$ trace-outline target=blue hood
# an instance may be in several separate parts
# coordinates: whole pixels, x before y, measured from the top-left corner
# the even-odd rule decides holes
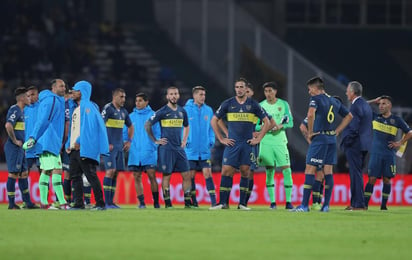
[[[92,87],[90,83],[86,81],[79,81],[74,85],[73,90],[78,91],[80,91],[82,95],[81,96],[81,100],[90,100],[92,89]]]

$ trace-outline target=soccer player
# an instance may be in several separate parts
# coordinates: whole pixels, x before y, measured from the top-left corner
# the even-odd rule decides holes
[[[107,132],[104,122],[100,114],[98,107],[94,102],[90,101],[90,97],[92,92],[92,87],[90,83],[86,81],[78,81],[73,88],[73,99],[78,105],[74,110],[71,117],[70,144],[70,171],[73,189],[73,205],[71,209],[84,209],[83,194],[83,185],[82,174],[85,175],[93,190],[95,196],[96,204],[93,210],[105,210],[105,203],[103,198],[103,194],[100,181],[97,176],[96,169],[100,161],[100,155],[109,155],[109,146]]]
[[[30,209],[39,208],[30,200],[30,195],[27,177],[28,177],[27,164],[24,151],[22,147],[25,136],[24,107],[29,104],[29,100],[26,94],[27,89],[23,87],[18,87],[14,92],[17,103],[10,107],[7,114],[7,120],[5,126],[6,131],[8,135],[8,138],[5,144],[4,149],[8,170],[8,178],[6,186],[9,203],[8,209],[21,209],[15,202],[15,185],[17,178],[18,180],[19,188],[22,194],[23,200],[25,204],[24,208]]]
[[[366,209],[368,207],[369,201],[377,178],[383,178],[382,199],[380,209],[383,210],[387,210],[387,203],[391,190],[391,184],[390,180],[396,175],[396,157],[395,159],[396,148],[400,147],[412,137],[412,131],[403,119],[391,113],[392,105],[392,97],[384,95],[367,102],[370,103],[378,103],[379,107],[379,114],[373,113],[373,119],[372,123],[373,127],[373,133],[371,153],[369,158],[368,171],[369,179],[366,185],[364,195]],[[404,134],[402,138],[398,141],[395,140],[399,128]]]
[[[186,110],[177,104],[180,97],[178,88],[173,86],[168,88],[166,98],[168,103],[156,112],[145,124],[145,128],[149,136],[154,143],[159,145],[158,152],[158,168],[163,172],[162,183],[162,190],[166,208],[173,208],[172,205],[170,195],[170,180],[173,172],[181,172],[182,178],[183,179],[182,184],[184,195],[184,200],[185,208],[191,208],[191,187],[190,168],[184,148],[186,146],[189,130],[188,116]],[[160,122],[161,136],[158,140],[155,137],[152,130],[152,126],[159,121]]]
[[[151,141],[144,127],[145,122],[155,113],[150,106],[148,98],[145,93],[139,93],[136,95],[135,104],[136,106],[130,116],[131,121],[135,130],[129,151],[128,162],[128,169],[132,171],[135,179],[135,186],[137,197],[139,201],[138,208],[146,208],[143,191],[142,176],[142,171],[146,172],[150,181],[153,201],[154,208],[160,208],[159,203],[159,198],[158,185],[156,179],[157,153],[157,145]],[[157,140],[160,136],[160,125],[157,123],[152,126],[153,134]],[[123,136],[127,138],[127,128],[124,127],[123,132]]]
[[[30,86],[27,90],[27,96],[29,100],[29,104],[24,107],[24,114],[25,120],[24,118],[25,128],[25,140],[29,139],[29,133],[31,133],[34,128],[37,116],[39,104],[39,97],[38,88],[34,86]],[[29,173],[34,164],[40,172],[40,165],[37,153],[34,149],[30,149],[26,151],[27,167]]]
[[[263,86],[264,92],[266,99],[259,103],[267,113],[273,117],[277,125],[269,130],[263,138],[260,145],[259,154],[259,165],[266,167],[266,186],[271,202],[270,209],[276,209],[274,177],[276,166],[281,168],[284,179],[284,187],[286,198],[286,209],[293,209],[293,205],[291,203],[291,197],[293,185],[292,174],[290,166],[290,158],[287,146],[288,141],[286,136],[285,129],[293,127],[293,119],[288,102],[276,96],[278,88],[276,82],[266,82]],[[260,125],[257,125],[257,130],[260,130]]]
[[[222,173],[220,189],[220,201],[218,205],[209,209],[215,210],[224,208],[227,200],[230,195],[231,185],[231,179],[236,169],[240,169],[241,176],[240,185],[240,197],[238,209],[243,210],[251,210],[245,206],[246,200],[246,195],[248,188],[248,179],[250,172],[252,146],[258,144],[270,126],[270,122],[261,106],[255,101],[247,97],[246,92],[246,85],[247,83],[245,79],[240,79],[235,82],[235,88],[236,96],[228,99],[223,102],[215,113],[211,121],[212,126],[216,136],[221,143],[225,146],[223,157]],[[217,122],[225,116],[227,116],[228,126],[228,136],[223,138]],[[253,136],[254,128],[257,118],[263,120],[264,126],[255,139]]]
[[[124,171],[124,151],[129,151],[134,132],[134,128],[132,124],[128,113],[124,106],[126,98],[126,95],[124,90],[120,88],[113,90],[112,101],[105,105],[101,113],[102,116],[106,125],[109,141],[110,157],[104,157],[104,161],[106,172],[103,182],[104,191],[106,203],[106,207],[110,209],[116,209],[121,208],[113,202],[116,189],[118,171]],[[123,143],[123,128],[125,124],[128,128],[128,139]]]
[[[69,207],[65,199],[62,184],[62,166],[60,153],[63,143],[65,120],[65,102],[63,97],[66,91],[66,86],[64,81],[60,79],[54,79],[51,83],[51,90],[44,90],[39,94],[40,103],[38,111],[42,111],[38,115],[34,129],[29,135],[30,136],[23,146],[25,150],[32,148],[39,149],[40,153],[39,158],[41,170],[42,170],[39,181],[39,186],[41,202],[41,208],[46,209],[53,209],[48,202],[49,180],[52,174],[52,182],[54,190],[61,205],[60,209],[68,209]]]
[[[213,146],[215,142],[215,135],[211,126],[210,123],[213,113],[212,108],[205,103],[206,95],[206,91],[204,87],[200,86],[195,86],[192,90],[193,99],[188,100],[184,108],[187,112],[190,129],[185,150],[190,165],[191,187],[191,192],[192,204],[194,207],[198,207],[198,203],[196,199],[196,188],[195,177],[196,171],[202,171],[206,182],[206,187],[210,197],[211,207],[216,205],[215,187],[212,176],[211,167],[211,152],[210,150]]]
[[[336,164],[337,156],[336,136],[340,134],[344,128],[348,125],[352,118],[352,116],[346,108],[336,99],[326,94],[323,81],[320,77],[315,77],[307,81],[308,92],[311,97],[307,116],[308,120],[308,139],[310,143],[306,158],[305,179],[302,203],[292,211],[301,212],[309,212],[309,199],[315,180],[315,175],[318,167],[323,166],[325,174],[325,196],[324,203],[321,209],[322,212],[328,212],[333,186],[333,165]],[[335,129],[336,114],[339,114],[343,119],[339,126]]]

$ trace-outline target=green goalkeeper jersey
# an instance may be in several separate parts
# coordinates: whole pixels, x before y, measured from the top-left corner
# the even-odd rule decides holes
[[[285,129],[293,127],[293,118],[289,106],[288,102],[279,98],[277,98],[276,104],[269,104],[266,99],[259,103],[265,110],[268,114],[272,116],[275,121],[277,125],[283,124],[283,128],[280,130],[269,130],[263,138],[261,142],[262,143],[273,145],[286,145],[288,142],[286,134]],[[259,131],[261,126],[259,121],[256,127],[256,130]]]

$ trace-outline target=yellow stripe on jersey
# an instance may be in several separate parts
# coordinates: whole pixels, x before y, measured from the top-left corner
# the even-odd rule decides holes
[[[373,130],[375,130],[386,133],[386,134],[390,134],[394,136],[396,136],[398,129],[396,126],[388,125],[374,120],[373,123]]]
[[[125,122],[124,120],[116,119],[108,119],[106,122],[106,127],[113,128],[123,128],[124,126],[124,122]]]
[[[161,127],[182,127],[183,125],[183,119],[162,119],[161,122]]]
[[[255,114],[251,113],[227,113],[227,120],[230,122],[250,122],[254,124],[256,124],[258,120],[258,118]]]
[[[14,125],[14,130],[25,130],[25,123],[23,122],[16,122],[15,127]]]

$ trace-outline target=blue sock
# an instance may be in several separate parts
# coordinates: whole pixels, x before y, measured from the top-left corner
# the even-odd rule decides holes
[[[334,184],[333,174],[325,174],[325,189],[324,206],[329,206],[330,204],[331,197]]]
[[[312,190],[313,203],[321,203],[320,199],[321,197],[320,192],[321,186],[321,182],[317,180],[316,179],[313,185]]]
[[[153,202],[156,206],[157,205],[159,204],[159,192],[152,192]]]
[[[226,205],[229,206],[230,197],[231,191],[233,184],[233,177],[227,176],[229,177],[228,188],[228,192],[226,200]]]
[[[228,198],[229,197],[231,188],[230,183],[231,178],[228,176],[223,176],[221,177],[220,194],[220,203],[218,204],[223,204],[221,205],[227,204]]]
[[[86,204],[90,204],[91,202],[91,195],[92,187],[90,186],[83,186],[84,199]]]
[[[385,184],[384,182],[382,189],[382,195],[381,208],[385,208],[391,191],[391,184]]]
[[[166,207],[170,207],[172,206],[170,196],[170,190],[168,189],[164,189],[163,192],[163,196],[165,204]]]
[[[138,196],[137,197],[139,201],[140,205],[143,205],[141,206],[145,205],[144,199],[144,195],[143,194]]]
[[[312,190],[312,186],[313,186],[315,180],[315,176],[310,174],[305,174],[305,178],[303,195],[302,202],[302,206],[307,207],[308,207],[310,195]]]
[[[370,198],[373,193],[374,185],[369,183],[370,182],[368,182],[365,187],[364,197],[365,207],[368,207],[369,202]]]
[[[246,204],[246,194],[248,190],[248,178],[246,177],[241,177],[239,187],[240,185],[240,195],[239,204],[245,206]]]
[[[254,183],[254,179],[248,179],[248,190],[246,196],[246,204],[244,205],[247,205],[252,192],[253,192]]]
[[[112,180],[111,195],[110,193],[111,199],[111,201],[114,205],[114,198],[116,190],[117,180],[118,179],[114,178]]]
[[[215,187],[212,176],[206,179],[206,185],[210,198],[212,207],[216,205],[216,202]]]
[[[13,207],[15,204],[15,185],[16,179],[9,177],[8,176],[7,185],[6,183],[7,189],[7,193],[9,201],[9,207]]]
[[[195,177],[191,178],[191,200],[193,205],[198,205],[198,203],[196,197],[196,187],[195,178],[193,178]]]
[[[28,186],[28,179],[26,178],[19,178],[18,181],[19,188],[22,193],[22,197],[24,202],[25,202],[27,206],[32,206],[33,204],[30,197],[30,194]]]
[[[106,204],[110,205],[111,204],[112,204],[111,198],[112,184],[113,179],[106,177],[104,177],[103,181],[103,185],[105,200]]]

